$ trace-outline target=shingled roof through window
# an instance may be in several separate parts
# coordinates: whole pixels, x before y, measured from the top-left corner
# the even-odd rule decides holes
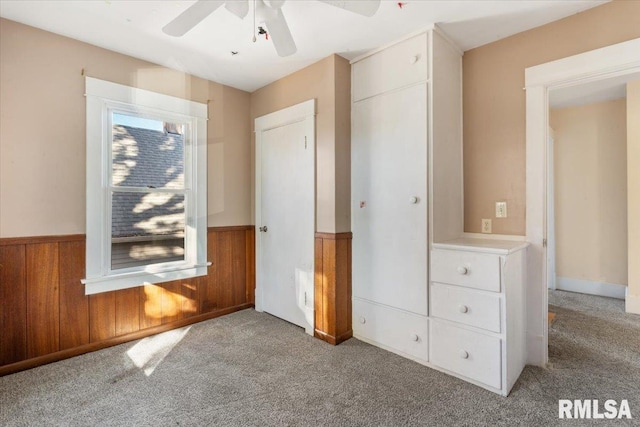
[[[184,231],[185,222],[184,195],[153,192],[152,188],[168,188],[179,189],[184,188],[184,135],[114,124],[112,148],[113,154],[112,164],[113,184],[119,187],[141,187],[150,189],[150,193],[115,192],[112,199],[112,238],[140,236],[153,236],[174,235]]]

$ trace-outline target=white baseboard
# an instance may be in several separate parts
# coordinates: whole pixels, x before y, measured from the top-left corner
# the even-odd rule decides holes
[[[594,295],[620,299],[625,299],[627,288],[625,285],[605,283],[565,277],[556,277],[556,289],[560,290]]]
[[[626,297],[626,304],[625,310],[627,313],[638,314],[640,315],[640,296],[629,294]]]

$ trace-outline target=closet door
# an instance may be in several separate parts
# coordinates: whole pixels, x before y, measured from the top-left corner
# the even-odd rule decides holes
[[[387,305],[427,316],[427,222],[427,92],[426,82],[361,100],[353,104],[352,115],[352,223],[353,239],[352,266],[353,297]]]

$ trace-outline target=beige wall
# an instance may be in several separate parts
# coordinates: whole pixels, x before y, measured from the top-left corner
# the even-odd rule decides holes
[[[209,225],[236,225],[252,223],[250,204],[250,127],[249,123],[250,97],[248,93],[67,38],[7,20],[0,19],[0,237],[85,233],[85,109],[83,68],[89,76],[209,104],[208,141],[209,147]],[[218,160],[217,154],[224,154],[223,162]]]
[[[569,17],[466,52],[463,59],[465,226],[466,232],[480,232],[481,218],[493,218],[493,233],[525,235],[525,111],[524,70],[528,67],[640,37],[640,26],[637,21],[640,14],[640,1],[626,1],[618,0]],[[507,201],[509,218],[495,219],[495,201]]]
[[[627,84],[627,174],[628,196],[628,252],[629,256],[628,275],[629,294],[627,298],[627,311],[640,314],[640,80]]]
[[[254,225],[254,219],[251,209],[252,168],[251,161],[251,150],[250,93],[211,82],[209,82],[209,115],[210,119],[208,127],[209,136],[208,155],[208,226],[245,225]]]
[[[350,64],[343,58],[336,55],[332,55],[320,61],[255,91],[251,95],[251,120],[293,105],[315,98],[317,111],[316,120],[316,231],[332,233],[350,231]]]
[[[335,181],[336,185],[335,220],[335,226],[336,232],[346,232],[351,230],[351,137],[351,66],[349,61],[339,56],[335,56]]]
[[[555,230],[556,244],[556,273],[559,277],[614,284],[627,285],[627,156],[626,99],[620,99],[581,106],[550,110],[550,124],[554,131]]]

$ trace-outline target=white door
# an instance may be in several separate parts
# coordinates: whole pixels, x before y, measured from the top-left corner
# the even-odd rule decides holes
[[[427,315],[427,223],[427,137],[426,133],[427,101],[426,84],[420,84],[357,102],[352,107],[352,170],[353,296],[395,307],[423,315]]]
[[[313,116],[304,120],[266,129],[259,129],[259,118],[256,122],[257,164],[256,218],[257,222],[257,269],[256,310],[264,311],[304,328],[307,333],[313,334],[314,318],[313,306],[315,207],[315,155]]]

